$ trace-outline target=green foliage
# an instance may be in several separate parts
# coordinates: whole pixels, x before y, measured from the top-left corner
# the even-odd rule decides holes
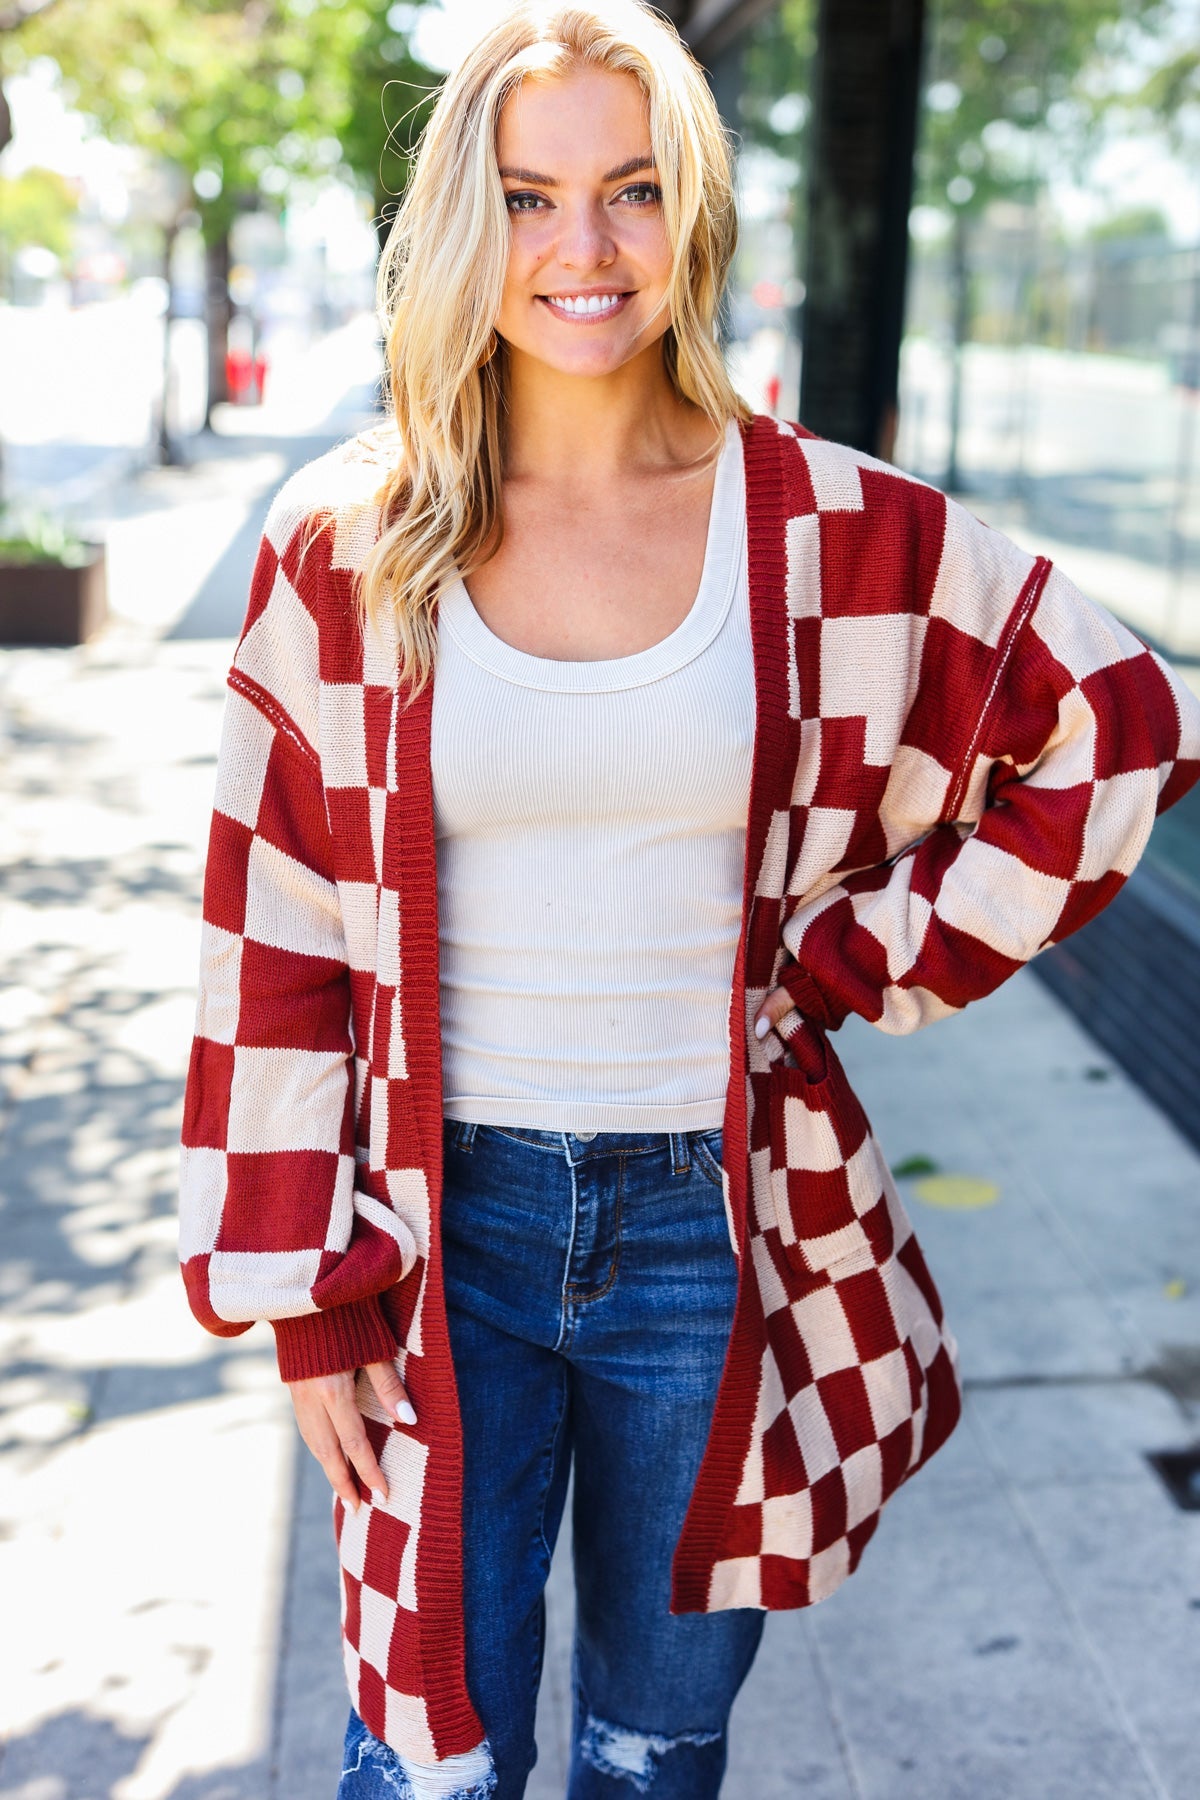
[[[20,48],[26,56],[49,56],[62,71],[65,99],[91,118],[108,140],[134,144],[193,179],[204,171],[221,182],[206,210],[217,231],[229,221],[218,216],[235,202],[238,189],[255,185],[244,159],[261,123],[264,107],[266,76],[254,7],[237,12],[170,0],[62,0],[22,33]]]
[[[1131,110],[1147,122],[1161,127],[1172,149],[1194,159],[1200,147],[1200,48],[1190,45],[1166,58],[1127,101]]]
[[[928,15],[915,199],[945,211],[978,214],[992,198],[1032,200],[1050,172],[1050,156],[1078,167],[1115,99],[1110,76],[1123,67],[1132,37],[1150,37],[1169,21],[1167,0],[933,0]],[[745,141],[772,149],[804,166],[816,41],[817,0],[785,0],[747,34],[741,73],[741,123]],[[1200,100],[1200,53],[1187,53],[1160,71],[1144,96],[1145,104],[1180,107],[1186,94]]]
[[[816,45],[815,0],[782,0],[780,4],[754,26],[747,35],[741,67],[741,117],[747,140],[774,149],[778,154],[802,161],[810,110],[809,98]]]
[[[1166,215],[1155,205],[1134,205],[1120,208],[1092,226],[1087,235],[1093,242],[1124,241],[1150,238],[1166,240],[1170,237],[1170,225]]]
[[[25,564],[50,563],[70,567],[83,567],[92,560],[95,549],[61,520],[43,512],[31,511],[0,512],[0,562]]]
[[[1176,120],[1187,108],[1200,107],[1200,48],[1191,47],[1171,57],[1150,76],[1137,96],[1140,102],[1164,120]]]
[[[811,108],[812,63],[815,54],[816,0],[781,0],[781,4],[757,21],[746,35],[741,59],[737,121],[743,146],[761,147],[795,164],[797,171],[788,217],[798,250],[806,235],[807,189],[801,173],[805,165]]]
[[[68,255],[71,247],[72,225],[78,209],[78,197],[72,184],[57,171],[31,166],[16,177],[0,176],[0,249],[7,257],[27,246],[44,246],[62,259]]]
[[[917,172],[916,200],[946,210],[977,214],[992,200],[1003,198],[1031,202],[1047,178],[1051,156],[1078,170],[1093,145],[1107,107],[1106,83],[1092,80],[1097,69],[1121,60],[1132,34],[1149,34],[1161,27],[1169,10],[1162,0],[942,0],[931,16]]]
[[[294,181],[345,168],[378,195],[388,130],[383,114],[385,81],[401,81],[427,91],[435,80],[408,55],[407,34],[415,8],[367,0],[254,0],[236,7],[224,0],[60,0],[18,34],[20,57],[50,56],[62,72],[67,99],[90,117],[109,140],[133,144],[182,172],[194,189],[195,201],[209,242],[224,236],[240,208],[279,205]],[[402,124],[398,133],[407,144],[412,130]]]
[[[347,63],[347,107],[338,133],[345,162],[372,197],[377,228],[383,236],[408,181],[411,155],[434,103],[441,79],[411,56],[409,37],[417,5],[367,3],[361,0],[342,9],[360,17],[353,52]]]

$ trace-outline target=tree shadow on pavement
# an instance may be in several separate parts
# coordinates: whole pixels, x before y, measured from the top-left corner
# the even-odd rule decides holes
[[[102,960],[78,952],[57,999],[64,1002],[39,1033],[38,1042],[10,1081],[10,1110],[0,1155],[0,1213],[4,1237],[4,1302],[10,1323],[26,1312],[80,1311],[97,1302],[97,1289],[128,1295],[145,1275],[162,1270],[168,1256],[160,1233],[148,1233],[149,1223],[175,1212],[181,1093],[180,1078],[165,1074],[157,1059],[120,1040],[120,1025],[141,1028],[154,1008],[156,1030],[168,1031],[174,1018],[184,1029],[194,1003],[190,995],[106,985]]]
[[[0,1795],[10,1800],[102,1800],[117,1782],[132,1774],[143,1754],[150,1735],[126,1735],[112,1721],[93,1716],[81,1708],[71,1708],[47,1717],[27,1732],[9,1734],[0,1749]]]
[[[48,1716],[27,1733],[13,1734],[0,1751],[0,1795],[5,1800],[107,1800],[116,1785],[133,1775],[155,1733],[127,1734],[111,1721],[78,1707]],[[249,1763],[225,1768],[210,1768],[184,1777],[162,1792],[161,1800],[269,1800],[276,1800],[269,1755]],[[331,1800],[331,1794],[321,1794],[312,1800]]]
[[[323,1472],[295,1438],[284,1572],[275,1621],[269,1628],[274,1664],[263,1669],[251,1639],[234,1651],[227,1630],[220,1634],[219,1665],[213,1662],[204,1614],[191,1611],[204,1588],[204,1571],[194,1563],[172,1598],[146,1598],[121,1605],[109,1628],[119,1645],[97,1678],[86,1669],[94,1697],[89,1705],[62,1706],[0,1744],[0,1796],[14,1800],[103,1800],[138,1769],[163,1733],[171,1734],[173,1714],[184,1711],[183,1730],[161,1753],[163,1764],[192,1764],[191,1772],[171,1776],[164,1767],[159,1800],[334,1800],[349,1702],[341,1660],[338,1566],[329,1491]],[[205,1736],[198,1722],[214,1710],[214,1694],[199,1691],[208,1679],[227,1690],[233,1654],[245,1657],[245,1677],[261,1696],[259,1717],[242,1711],[232,1729],[245,1745],[248,1732],[262,1751],[240,1762],[228,1759],[219,1732]],[[150,1640],[132,1663],[127,1628],[149,1613]],[[66,1645],[62,1657],[31,1671],[34,1678],[72,1680]],[[153,1696],[156,1676],[143,1660],[150,1655],[173,1663],[166,1679],[170,1697]],[[105,1624],[95,1614],[76,1620],[75,1636],[104,1638]],[[102,1713],[120,1711],[124,1696],[140,1730],[127,1729]],[[88,1595],[72,1596],[81,1614],[88,1615]],[[230,1495],[213,1495],[218,1504],[235,1511]],[[127,1593],[138,1594],[135,1571]]]

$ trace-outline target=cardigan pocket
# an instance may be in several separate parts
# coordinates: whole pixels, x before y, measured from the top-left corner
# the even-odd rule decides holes
[[[873,1266],[890,1254],[894,1242],[887,1205],[881,1206],[880,1158],[865,1115],[837,1055],[824,1032],[807,1020],[805,1032],[794,1032],[789,1043],[797,1062],[775,1061],[769,1072],[769,1179],[774,1212],[785,1257],[796,1270],[821,1276],[835,1264]]]

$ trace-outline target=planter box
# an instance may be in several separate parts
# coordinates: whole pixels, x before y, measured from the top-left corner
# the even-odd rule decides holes
[[[92,561],[78,568],[51,563],[14,564],[0,560],[0,645],[68,645],[84,643],[96,633],[107,617],[107,591],[104,547],[97,545]]]

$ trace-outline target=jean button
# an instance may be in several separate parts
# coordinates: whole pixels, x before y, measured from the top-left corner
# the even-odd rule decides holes
[[[579,1131],[574,1134],[579,1141],[590,1141],[594,1139],[597,1134],[595,1131]]]

